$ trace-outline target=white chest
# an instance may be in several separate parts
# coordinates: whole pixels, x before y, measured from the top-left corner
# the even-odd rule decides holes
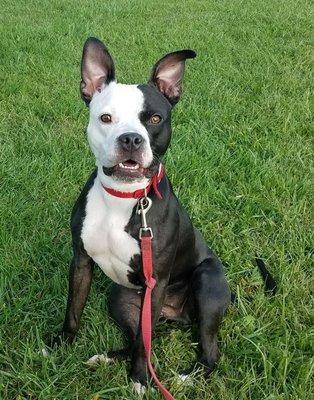
[[[96,180],[87,197],[86,212],[86,216],[84,220],[81,235],[85,250],[94,261],[98,264],[105,274],[115,282],[126,287],[135,288],[135,286],[128,281],[128,274],[133,272],[129,264],[133,256],[140,253],[138,242],[124,230],[131,216],[132,210],[136,203],[135,199],[121,199],[113,197],[105,193],[96,178]]]

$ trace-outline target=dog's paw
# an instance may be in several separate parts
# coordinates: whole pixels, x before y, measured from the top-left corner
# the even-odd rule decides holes
[[[103,354],[96,354],[87,360],[86,363],[88,366],[93,367],[102,364],[106,363],[110,363],[114,361],[114,359],[112,358],[110,358]]]
[[[147,389],[146,386],[142,385],[140,382],[136,382],[132,381],[132,384],[131,382],[134,391],[139,395],[144,395]]]

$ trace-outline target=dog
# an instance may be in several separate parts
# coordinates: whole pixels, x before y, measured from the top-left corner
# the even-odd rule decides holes
[[[140,317],[145,287],[139,238],[141,219],[137,212],[138,200],[136,193],[144,193],[153,203],[146,217],[153,232],[153,274],[156,284],[152,294],[152,322],[153,328],[161,317],[190,324],[197,323],[198,329],[200,354],[189,370],[181,378],[186,378],[191,370],[197,366],[207,375],[212,372],[219,358],[217,342],[218,330],[231,299],[231,295],[221,262],[208,246],[200,232],[193,226],[187,213],[174,193],[168,177],[163,173],[161,160],[169,145],[171,138],[171,115],[173,108],[180,98],[186,61],[197,56],[193,50],[181,50],[167,54],[154,65],[148,83],[135,85],[116,83],[114,62],[108,50],[100,40],[90,37],[85,43],[82,56],[80,89],[82,98],[89,108],[88,141],[96,159],[96,168],[87,181],[73,208],[71,222],[73,257],[70,267],[68,300],[61,337],[70,343],[74,340],[91,286],[94,263],[98,265],[113,282],[109,303],[110,315],[126,334],[127,348],[94,356],[89,360],[90,364],[117,359],[129,358],[131,362],[130,377],[139,392],[146,387],[149,379],[140,327]]]

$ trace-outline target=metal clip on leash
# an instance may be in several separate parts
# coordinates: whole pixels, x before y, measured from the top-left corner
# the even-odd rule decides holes
[[[139,232],[139,236],[140,240],[143,236],[147,236],[153,238],[153,233],[151,228],[147,226],[146,214],[148,212],[152,205],[152,201],[146,194],[145,196],[140,199],[139,198],[137,213],[142,216],[141,217],[141,227]]]

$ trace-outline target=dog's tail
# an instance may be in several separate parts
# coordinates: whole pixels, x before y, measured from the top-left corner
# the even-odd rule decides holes
[[[275,280],[270,273],[266,267],[265,263],[264,262],[261,258],[255,256],[255,260],[254,260],[258,267],[260,273],[264,282],[265,294],[271,297],[275,295],[278,289],[277,284]],[[235,293],[231,293],[231,301],[232,303],[236,303],[237,299]],[[251,301],[254,299],[251,297],[246,297],[247,301]]]
[[[255,261],[258,267],[260,273],[264,282],[265,288],[265,293],[270,296],[274,296],[276,293],[278,288],[275,280],[270,273],[266,267],[265,263],[264,262],[261,258],[257,257],[255,257]]]

